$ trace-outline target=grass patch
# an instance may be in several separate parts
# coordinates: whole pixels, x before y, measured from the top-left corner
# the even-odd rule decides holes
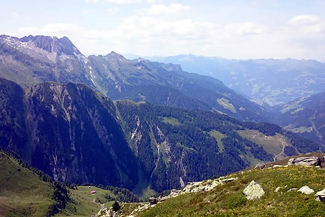
[[[163,123],[172,125],[173,126],[178,126],[182,124],[175,118],[171,117],[163,117],[162,120]]]
[[[53,194],[53,189],[50,183],[40,180],[39,176],[32,171],[20,165],[17,160],[10,156],[0,151],[0,216],[30,216],[35,217],[40,216],[44,216],[48,213],[49,207],[55,202],[52,198]]]
[[[103,207],[105,207],[110,208],[114,201],[108,201],[105,197],[106,195],[110,195],[111,197],[115,197],[113,193],[108,190],[106,190],[92,186],[88,187],[89,186],[78,186],[77,189],[71,189],[70,192],[70,196],[72,200],[72,202],[68,204],[68,205],[64,212],[61,213],[55,216],[59,217],[68,216],[82,217],[87,216],[87,217],[95,214]],[[90,194],[91,190],[96,190],[96,194]]]
[[[224,152],[224,143],[223,145],[222,139],[228,137],[224,134],[220,133],[220,132],[215,130],[211,130],[209,133],[210,136],[216,139],[218,145],[219,151],[220,152]]]
[[[281,153],[286,146],[291,146],[291,145],[287,140],[285,136],[278,134],[277,134],[273,136],[267,136],[260,132],[256,130],[240,130],[238,131],[237,131],[240,136],[253,142],[263,147],[266,152],[275,156]]]

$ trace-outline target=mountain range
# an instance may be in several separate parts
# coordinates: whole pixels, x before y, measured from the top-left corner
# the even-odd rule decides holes
[[[278,123],[286,129],[299,134],[305,137],[313,140],[321,144],[325,144],[325,119],[324,121],[325,113],[325,93],[323,92],[307,97],[300,98],[294,101],[287,103],[283,105],[278,108],[281,112],[276,121]]]
[[[0,135],[0,147],[8,151],[16,153],[26,162],[57,180],[69,183],[113,185],[130,189],[142,196],[169,189],[182,187],[189,182],[215,177],[244,169],[262,161],[270,161],[292,155],[321,150],[319,143],[305,139],[274,124],[255,122],[270,120],[272,114],[262,107],[227,87],[219,80],[206,76],[186,72],[178,65],[155,62],[139,58],[134,60],[129,60],[114,52],[104,56],[85,56],[65,37],[30,36],[21,38],[0,35]]]
[[[185,71],[213,77],[223,81],[229,87],[233,89],[237,92],[248,97],[258,104],[266,106],[273,106],[285,104],[300,98],[309,96],[321,92],[325,91],[325,63],[313,60],[281,59],[273,59],[239,60],[227,59],[215,57],[209,57],[189,55],[177,55],[179,56],[161,57],[147,57],[152,60],[168,63],[180,64]]]
[[[113,52],[105,56],[92,56],[86,57],[74,46],[68,38],[62,38],[42,36],[31,36],[20,38],[12,37],[4,35],[0,37],[0,76],[13,81],[25,87],[44,81],[50,81],[64,83],[70,82],[77,83],[81,83],[98,90],[114,100],[119,99],[130,99],[136,101],[145,101],[156,104],[189,109],[196,109],[214,111],[225,114],[243,120],[250,120],[259,121],[266,120],[268,116],[266,111],[260,106],[243,97],[227,87],[221,81],[209,77],[191,73],[184,72],[179,65],[167,64],[152,62],[143,59],[129,60],[118,54]]]

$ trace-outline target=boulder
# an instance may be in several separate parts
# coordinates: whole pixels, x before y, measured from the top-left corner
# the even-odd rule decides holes
[[[304,194],[308,194],[307,195],[314,193],[314,190],[309,187],[305,185],[305,186],[302,187],[297,191],[302,193]]]
[[[255,169],[263,169],[267,166],[263,163],[258,163],[257,165],[256,163]]]
[[[256,182],[254,181],[255,180],[251,181],[249,185],[243,190],[243,193],[248,200],[254,200],[259,199],[265,194],[264,190],[261,185]]]
[[[289,159],[288,164],[289,165],[293,165],[310,166],[317,166],[319,165],[321,161],[319,157],[315,157],[311,156],[313,157],[303,157],[293,158]]]
[[[158,203],[158,199],[154,197],[150,197],[148,201],[149,201],[150,205],[157,204]]]
[[[325,189],[322,190],[317,192],[314,196],[315,200],[318,201],[325,202]]]

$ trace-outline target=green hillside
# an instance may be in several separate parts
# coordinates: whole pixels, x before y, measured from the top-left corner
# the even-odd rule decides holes
[[[262,161],[269,161],[308,152],[317,151],[319,147],[316,143],[306,140],[275,125],[264,123],[251,123],[239,121],[224,115],[209,112],[194,110],[185,110],[162,106],[158,106],[145,103],[135,103],[131,101],[116,101],[116,108],[130,146],[144,167],[151,188],[159,192],[169,189],[178,188],[189,182],[208,179],[217,176],[221,176],[253,166]]]
[[[224,178],[237,178],[237,180],[216,187],[210,191],[194,193],[186,193],[160,203],[153,207],[141,212],[133,212],[137,217],[163,216],[250,216],[254,217],[269,216],[324,216],[325,208],[325,203],[317,201],[313,198],[315,193],[325,188],[325,170],[320,168],[313,167],[291,166],[286,167],[281,167],[249,170],[232,174]],[[266,194],[258,200],[247,200],[242,193],[245,188],[253,179],[261,185]],[[308,186],[316,192],[308,195],[296,191],[304,185]],[[209,180],[202,183],[202,185],[206,185],[213,180]],[[131,211],[124,209],[123,213],[126,215]]]
[[[42,181],[40,177],[33,171],[23,166],[15,159],[4,152],[0,152],[0,216],[45,216],[50,213],[50,208],[55,204],[55,200],[53,198],[54,191],[53,184],[49,182]]]
[[[115,200],[127,202],[133,202],[138,200],[136,196],[131,192],[125,189],[112,187],[108,187],[108,190],[92,186],[77,186],[70,188],[56,182],[41,172],[27,166],[19,160],[0,150],[0,217],[23,217],[28,216],[33,217],[56,216],[61,217],[65,216],[88,217],[95,214],[103,207],[110,207]],[[95,195],[89,192],[95,190]]]

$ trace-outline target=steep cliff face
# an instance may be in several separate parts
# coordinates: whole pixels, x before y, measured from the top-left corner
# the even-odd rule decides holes
[[[27,148],[28,137],[28,133],[26,129],[26,114],[24,100],[24,90],[19,86],[13,82],[4,79],[0,79],[0,142],[0,146],[5,149],[14,150],[20,153],[24,153]]]
[[[71,84],[63,85],[51,83],[43,83],[29,88],[25,91],[24,100],[22,96],[14,100],[19,102],[21,107],[14,108],[8,110],[19,114],[22,109],[25,116],[19,119],[22,123],[21,129],[24,134],[15,140],[19,139],[23,142],[13,140],[17,134],[21,133],[9,123],[4,123],[2,127],[6,127],[13,131],[2,144],[8,144],[6,148],[16,151],[35,167],[45,172],[58,180],[79,183],[95,183],[108,184],[133,188],[137,181],[137,162],[135,157],[129,148],[122,131],[114,115],[115,110],[112,101],[95,92],[83,85],[77,85]],[[11,82],[0,80],[3,85],[12,86]],[[15,120],[8,116],[1,119]],[[12,99],[14,95],[8,95],[7,99]],[[24,144],[24,147],[18,147],[17,144]],[[6,129],[2,128],[1,132],[6,133]],[[23,93],[21,89],[17,92]]]

